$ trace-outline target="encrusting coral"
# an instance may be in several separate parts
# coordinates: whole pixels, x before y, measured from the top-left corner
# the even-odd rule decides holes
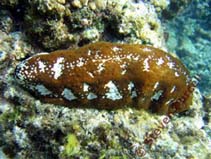
[[[42,0],[26,1],[22,2],[18,1],[14,3],[10,0],[12,4],[8,3],[0,2],[3,8],[9,7],[14,8],[12,13],[16,16],[18,15],[18,20],[20,21],[27,36],[35,43],[46,50],[50,51],[76,45],[80,45],[81,46],[90,42],[97,41],[113,41],[120,42],[124,41],[128,43],[148,43],[160,48],[164,48],[164,42],[162,28],[155,9],[162,10],[167,6],[165,1],[157,2],[151,2],[145,3],[141,1],[135,2],[131,0],[103,0],[105,1],[97,0],[91,1],[75,0],[77,1]],[[87,33],[91,30],[94,35],[89,37]],[[18,8],[18,13],[16,9],[16,8]]]

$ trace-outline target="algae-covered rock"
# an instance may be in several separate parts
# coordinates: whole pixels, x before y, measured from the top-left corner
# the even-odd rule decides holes
[[[17,6],[19,4],[19,0],[1,0],[0,3],[0,5],[4,6],[13,7]]]
[[[69,134],[67,135],[67,139],[66,143],[67,142],[64,146],[64,148],[63,155],[69,157],[73,156],[78,153],[79,153],[80,147],[78,146],[80,146],[79,142],[77,138],[74,134]]]
[[[183,158],[186,156],[198,158],[199,157],[205,158],[209,155],[209,141],[203,128],[205,124],[203,120],[203,115],[201,99],[199,92],[195,90],[193,104],[190,110],[182,114],[171,117],[170,122],[161,129],[161,124],[165,117],[147,112],[142,110],[137,110],[129,108],[109,111],[90,109],[70,109],[65,107],[47,104],[43,104],[38,101],[31,101],[27,104],[22,104],[14,108],[18,114],[14,116],[5,112],[2,114],[8,114],[6,118],[1,115],[1,122],[5,125],[10,125],[11,128],[8,127],[1,130],[3,135],[4,142],[3,151],[10,154],[19,154],[18,158],[24,158],[28,155],[35,159],[38,154],[42,158],[46,156],[58,158],[76,158],[80,156],[84,158],[110,158],[120,156],[125,156],[125,158],[137,158],[144,156],[147,158],[165,158],[176,157]],[[160,130],[161,132],[159,136],[149,145],[146,141],[147,135],[155,131],[156,130]],[[18,146],[14,146],[13,143],[25,145],[28,147],[26,148]],[[15,122],[22,123],[25,127],[17,127]],[[8,145],[13,145],[13,150],[11,153]],[[20,133],[24,133],[20,139]],[[42,150],[38,145],[42,144]],[[200,152],[196,150],[200,148]],[[27,141],[30,143],[23,143]],[[170,147],[169,145],[174,145]]]
[[[0,25],[1,31],[8,33],[14,28],[12,28],[13,26],[13,20],[11,15],[9,11],[5,10],[2,10],[0,13]]]
[[[145,3],[141,1],[135,2],[131,0],[123,0],[101,1],[97,0],[91,1],[78,0],[70,1],[49,0],[45,1],[36,0],[34,1],[25,1],[20,9],[13,9],[13,15],[17,14],[21,16],[20,22],[27,36],[35,43],[47,50],[52,50],[64,48],[68,48],[69,46],[82,45],[94,41],[104,40],[111,41],[124,41],[130,43],[147,43],[155,46],[165,48],[161,25],[156,10],[162,10],[167,7],[168,1],[163,0],[158,2],[152,1]],[[83,34],[88,30],[92,30],[94,27],[96,36],[93,38],[88,38]],[[2,8],[10,4],[1,3]],[[12,5],[15,6],[16,2]]]

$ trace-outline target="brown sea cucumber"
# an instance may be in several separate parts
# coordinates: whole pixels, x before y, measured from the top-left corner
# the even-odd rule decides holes
[[[104,42],[98,42],[96,43],[87,45],[77,49],[69,50],[61,50],[49,53],[42,53],[31,57],[23,61],[16,67],[15,76],[18,81],[34,95],[44,102],[64,105],[70,107],[77,107],[81,108],[86,107],[108,109],[120,108],[126,106],[134,107],[138,109],[141,108],[162,114],[181,112],[188,109],[191,103],[194,85],[185,66],[176,58],[165,52],[159,49],[154,48],[150,46],[134,44],[120,44]]]

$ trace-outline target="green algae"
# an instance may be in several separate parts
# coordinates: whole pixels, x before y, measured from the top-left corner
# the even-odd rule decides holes
[[[68,134],[66,138],[66,145],[65,143],[64,148],[63,155],[66,156],[70,157],[76,155],[74,154],[78,154],[80,149],[80,144],[77,138],[74,134]]]

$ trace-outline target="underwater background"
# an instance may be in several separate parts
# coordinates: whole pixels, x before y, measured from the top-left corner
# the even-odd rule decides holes
[[[210,52],[211,48],[210,44],[211,36],[211,14],[210,9],[211,1],[192,1],[187,7],[186,9],[176,16],[173,20],[167,21],[167,23],[164,22],[165,30],[168,34],[169,37],[167,41],[167,46],[169,50],[175,52],[185,64],[191,72],[192,75],[197,75],[199,79],[199,83],[198,86],[201,92],[206,96],[210,96],[211,92],[211,81],[210,83],[211,75],[210,71],[211,69],[211,59]]]
[[[211,0],[99,0],[0,0],[0,126],[0,158],[35,159],[58,158],[65,159],[74,158],[91,159],[96,158],[104,159],[151,158],[168,159],[172,158],[177,159],[211,159],[211,55]],[[153,114],[147,111],[128,108],[108,111],[104,110],[68,108],[63,106],[43,103],[36,99],[17,83],[14,77],[15,68],[21,61],[37,53],[78,47],[98,41],[105,41],[121,43],[146,44],[164,50],[177,57],[185,64],[194,79],[198,81],[197,87],[193,94],[193,100],[189,110],[172,116]],[[150,140],[152,144],[146,144]]]

